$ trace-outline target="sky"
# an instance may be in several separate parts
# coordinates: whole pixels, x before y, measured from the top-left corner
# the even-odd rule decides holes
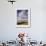
[[[28,19],[28,10],[18,10],[17,13],[17,19],[19,20],[20,19],[21,20]],[[20,11],[22,12],[19,12]]]

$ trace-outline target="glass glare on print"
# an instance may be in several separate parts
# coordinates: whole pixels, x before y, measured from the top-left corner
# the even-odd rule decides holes
[[[20,9],[22,10],[17,10],[17,25],[28,25],[28,10],[23,9],[25,10]]]

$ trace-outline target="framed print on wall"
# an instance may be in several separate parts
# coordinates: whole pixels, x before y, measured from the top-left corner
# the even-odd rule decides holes
[[[31,18],[31,14],[30,9],[26,8],[19,8],[17,9],[16,10],[16,27],[30,27],[31,25],[31,20],[30,22]]]

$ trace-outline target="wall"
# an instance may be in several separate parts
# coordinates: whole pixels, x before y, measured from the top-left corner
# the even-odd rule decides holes
[[[31,35],[31,38],[34,40],[38,40],[36,41],[44,40],[42,41],[46,40],[46,36],[45,38],[46,32],[46,20],[45,22],[46,18],[46,12],[45,14],[46,10],[46,6],[44,5],[46,5],[46,1],[44,0],[17,0],[17,2],[12,5],[11,3],[6,0],[0,0],[0,40],[12,40],[10,39],[14,40],[15,40],[15,39],[17,36],[18,32],[25,32]],[[31,10],[31,26],[32,24],[31,28],[16,28],[16,8],[30,8]]]

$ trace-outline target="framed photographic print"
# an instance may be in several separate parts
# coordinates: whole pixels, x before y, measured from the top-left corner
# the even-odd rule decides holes
[[[30,9],[26,8],[18,8],[20,9],[16,9],[16,27],[30,27],[31,26],[31,22],[30,24],[31,20],[30,22],[31,18],[31,14]]]

